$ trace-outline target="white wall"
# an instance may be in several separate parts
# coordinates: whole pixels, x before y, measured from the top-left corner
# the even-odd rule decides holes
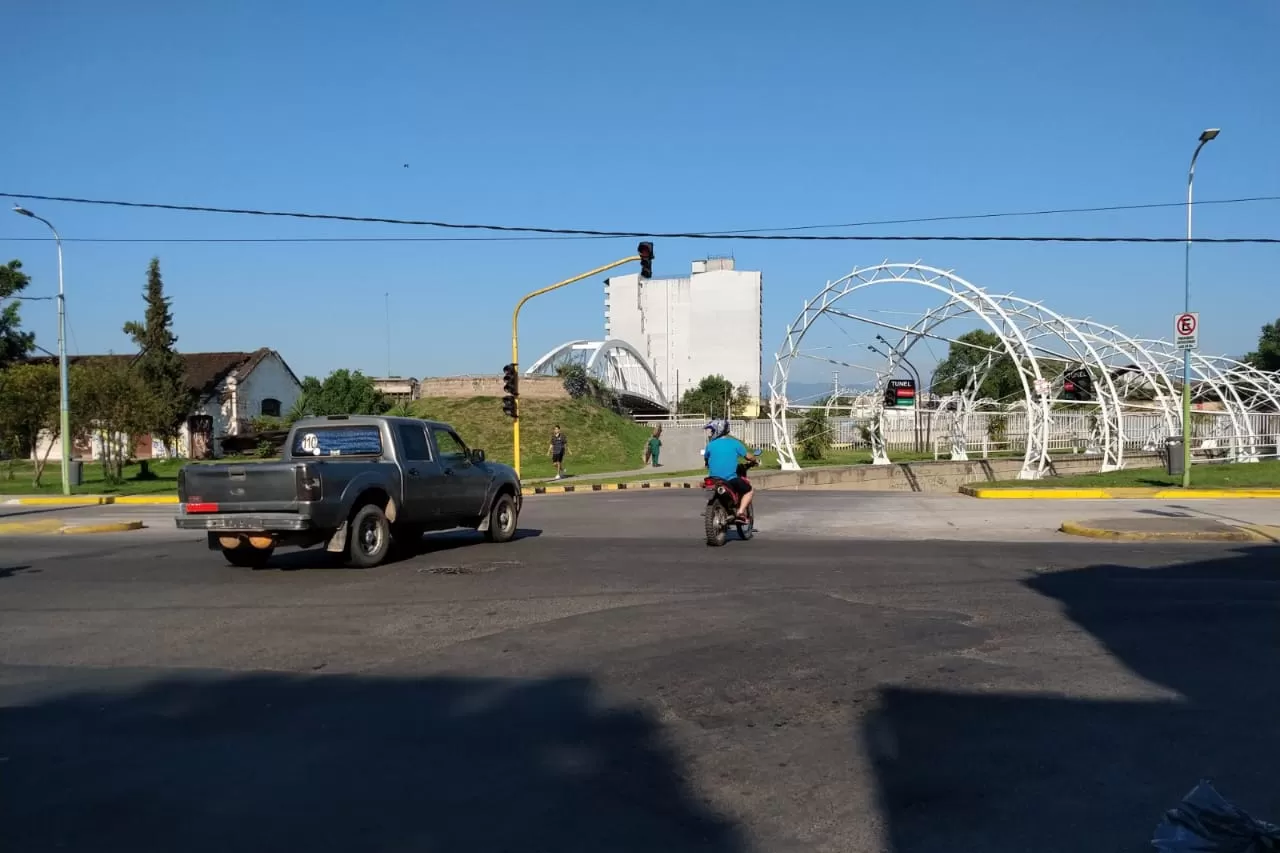
[[[665,394],[672,401],[705,376],[721,373],[736,386],[746,384],[754,400],[760,400],[762,343],[761,333],[762,279],[761,272],[717,269],[713,268],[687,277],[643,280],[636,274],[611,277],[606,283],[606,337],[624,340],[644,354]]]

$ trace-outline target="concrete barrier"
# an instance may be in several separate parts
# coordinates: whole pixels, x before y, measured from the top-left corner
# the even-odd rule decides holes
[[[862,465],[807,468],[799,471],[757,471],[750,474],[752,484],[761,489],[807,489],[857,490],[932,492],[956,492],[962,485],[978,482],[991,482],[1016,479],[1022,467],[1022,459],[1009,458],[967,461],[933,461],[898,463],[887,465]],[[1097,472],[1099,457],[1079,455],[1054,458],[1050,471],[1055,474],[1065,475]],[[1153,468],[1163,464],[1159,453],[1125,453],[1125,468]]]

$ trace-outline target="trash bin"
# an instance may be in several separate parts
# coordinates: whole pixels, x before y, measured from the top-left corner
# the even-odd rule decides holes
[[[82,485],[82,471],[83,463],[81,459],[69,459],[69,484],[74,487]]]
[[[1172,436],[1165,439],[1166,472],[1170,475],[1182,475],[1184,471],[1184,444],[1182,436]]]

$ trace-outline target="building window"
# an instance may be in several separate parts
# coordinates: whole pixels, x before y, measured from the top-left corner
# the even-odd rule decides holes
[[[266,398],[261,401],[260,414],[266,417],[281,417],[281,402],[273,398]]]

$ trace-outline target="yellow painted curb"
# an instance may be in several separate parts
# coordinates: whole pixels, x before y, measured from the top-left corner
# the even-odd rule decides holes
[[[1147,487],[1081,488],[989,488],[962,486],[959,492],[969,496],[985,499],[1031,499],[1040,500],[1063,499],[1144,499],[1167,500],[1237,499],[1280,499],[1280,489],[1174,489]]]
[[[106,496],[66,496],[38,497],[22,497],[14,499],[9,502],[24,506],[91,506],[108,504],[112,502],[113,498]]]
[[[146,525],[140,520],[135,520],[89,524],[81,524],[69,523],[61,519],[52,518],[33,521],[0,523],[0,535],[55,535],[113,533],[141,529]]]
[[[522,487],[522,496],[561,494],[656,489],[690,489],[701,484],[679,481],[639,481],[637,482],[609,483],[597,483],[585,482],[580,484],[560,486],[544,486]]]
[[[0,535],[52,534],[60,530],[66,524],[61,519],[44,519],[36,521],[16,522],[0,522]]]
[[[121,532],[142,529],[145,525],[139,520],[95,524],[69,525],[62,527],[58,532],[65,535],[76,534],[95,534]]]
[[[1155,497],[1159,499],[1240,499],[1250,498],[1255,499],[1280,499],[1280,489],[1197,489],[1193,488],[1184,490],[1180,489],[1164,489],[1156,492]]]
[[[1264,534],[1245,527],[1219,531],[1125,531],[1094,527],[1070,521],[1064,521],[1059,528],[1061,532],[1075,536],[1116,541],[1231,541],[1240,542],[1277,541]]]
[[[961,487],[961,492],[972,497],[987,499],[1103,499],[1113,497],[1108,491],[1101,489],[1068,489],[1002,488],[984,489],[984,488]]]
[[[70,506],[125,505],[175,505],[179,503],[177,495],[128,495],[124,496],[100,495],[98,496],[38,496],[13,498],[3,502],[13,505],[32,506]]]

